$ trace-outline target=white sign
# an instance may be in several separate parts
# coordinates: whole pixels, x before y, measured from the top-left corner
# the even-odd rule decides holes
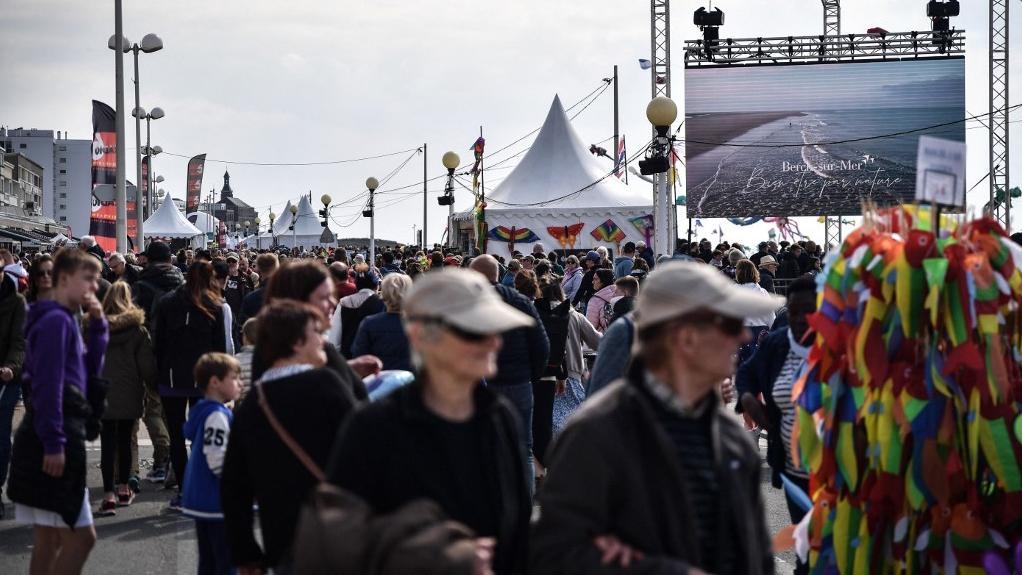
[[[965,161],[966,143],[927,136],[920,136],[917,159],[916,191],[915,196],[916,201],[935,203],[941,205],[965,208]]]

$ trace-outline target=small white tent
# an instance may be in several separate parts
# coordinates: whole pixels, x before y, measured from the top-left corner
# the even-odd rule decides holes
[[[323,245],[321,238],[323,230],[319,217],[314,209],[308,196],[303,195],[298,204],[298,210],[293,216],[288,210],[277,220],[284,219],[284,224],[282,231],[276,233],[277,245],[293,248],[297,246],[306,249]]]
[[[219,230],[220,220],[206,212],[193,212],[186,215],[187,220],[193,223],[195,227],[199,229],[201,234],[206,234],[208,238],[214,239]]]
[[[144,236],[154,238],[169,238],[173,239],[184,238],[191,238],[201,235],[202,231],[187,220],[178,209],[170,195],[166,194],[158,209],[143,223]]]
[[[627,241],[649,241],[643,230],[652,225],[652,190],[643,185],[630,187],[610,173],[613,165],[600,163],[572,127],[559,98],[555,96],[543,125],[532,146],[515,168],[494,190],[487,192],[485,218],[490,234],[487,243],[487,253],[507,255],[512,244],[517,251],[528,252],[535,243],[542,242],[547,251],[565,249],[582,250],[602,245],[612,247]],[[454,215],[455,236],[462,246],[469,239],[475,244],[473,226],[476,217],[471,209]],[[513,229],[517,242],[506,241]]]

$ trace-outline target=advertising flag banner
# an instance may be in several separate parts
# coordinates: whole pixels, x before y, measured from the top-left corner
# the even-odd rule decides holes
[[[199,207],[202,185],[202,180],[204,168],[205,154],[199,154],[189,160],[187,168],[186,195],[186,213],[193,213],[198,211]]]
[[[141,191],[140,195],[142,199],[143,210],[147,209],[150,196],[149,189],[150,179],[149,172],[150,166],[149,168],[150,161],[149,154],[142,157],[141,181],[139,184],[139,188]]]
[[[116,227],[117,221],[116,188],[117,156],[116,114],[113,108],[101,102],[93,100],[92,119],[93,123],[92,176],[92,202],[89,234],[94,236],[101,247],[108,252],[116,250]],[[127,204],[128,227],[127,232],[129,238],[134,237],[136,228],[135,215],[135,202],[130,200]],[[126,190],[129,198],[133,197],[134,190]]]

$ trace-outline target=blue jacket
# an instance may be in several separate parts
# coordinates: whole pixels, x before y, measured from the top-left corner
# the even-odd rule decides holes
[[[355,337],[351,350],[353,357],[369,354],[377,357],[382,361],[384,370],[399,370],[412,371],[410,345],[402,324],[400,313],[381,312],[367,317],[361,322]]]
[[[615,278],[621,278],[630,274],[634,264],[634,257],[618,256],[614,262],[614,266]]]
[[[590,376],[586,396],[591,397],[600,390],[613,382],[626,376],[631,357],[631,349],[634,336],[634,324],[631,314],[626,314],[617,320],[613,321],[604,334],[599,346],[597,357]]]
[[[775,488],[781,488],[780,474],[785,468],[786,451],[780,432],[782,414],[773,397],[773,385],[783,366],[790,350],[787,326],[770,332],[759,345],[752,357],[739,367],[735,379],[735,385],[739,399],[745,391],[755,396],[761,393],[766,404],[765,412],[769,421],[767,461],[772,469],[772,482]],[[740,400],[736,409],[741,412]]]
[[[535,326],[516,329],[503,334],[503,345],[497,358],[498,374],[487,382],[491,385],[509,385],[530,383],[541,378],[545,370],[549,353],[549,341],[537,311],[533,303],[513,288],[497,284],[495,288],[504,301],[518,310],[531,316],[535,321]]]
[[[186,468],[182,498],[183,513],[197,519],[208,520],[224,520],[220,496],[220,476],[227,449],[233,414],[226,406],[217,401],[202,399],[191,409],[188,420],[183,427],[185,437],[191,440],[192,449]]]

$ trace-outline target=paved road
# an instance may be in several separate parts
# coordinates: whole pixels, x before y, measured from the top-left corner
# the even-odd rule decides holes
[[[192,574],[196,572],[197,554],[192,521],[180,515],[165,510],[172,493],[150,484],[144,484],[142,492],[131,507],[119,509],[116,516],[95,518],[99,540],[86,566],[85,572],[91,574]],[[8,518],[0,522],[0,572],[7,574],[28,573],[32,542],[30,529],[13,522],[13,507],[8,503]],[[768,526],[772,534],[790,522],[783,494],[770,486],[768,469],[764,467],[763,491],[766,503]],[[102,484],[98,466],[100,452],[98,443],[89,446],[89,483],[93,509],[97,507],[102,496]],[[791,574],[794,559],[790,552],[777,557],[776,571],[780,574]],[[140,437],[140,456],[146,461],[152,456],[147,438]],[[760,447],[765,456],[765,439]]]

